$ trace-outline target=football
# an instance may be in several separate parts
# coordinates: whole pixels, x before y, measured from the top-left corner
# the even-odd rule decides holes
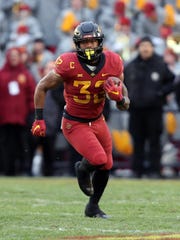
[[[109,80],[113,80],[114,84],[118,86],[119,85],[121,81],[118,77],[111,76],[106,79],[107,83]]]
[[[119,87],[121,83],[121,81],[118,77],[112,76],[109,77],[105,80],[104,87],[106,94],[106,96],[107,98],[112,100],[110,96],[109,97],[109,92],[114,91],[116,92],[116,90],[117,92],[116,87]]]

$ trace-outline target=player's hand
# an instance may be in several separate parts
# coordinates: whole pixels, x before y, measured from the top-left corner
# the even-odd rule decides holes
[[[116,102],[116,105],[119,110],[128,110],[129,108],[130,103],[130,99],[129,98],[124,96],[122,101],[118,102]]]
[[[123,99],[122,89],[123,87],[122,88],[122,84],[120,81],[117,85],[111,78],[107,80],[106,80],[104,84],[104,89],[109,99],[119,102]]]
[[[32,126],[31,131],[34,136],[43,137],[46,135],[46,125],[44,120],[35,120]]]

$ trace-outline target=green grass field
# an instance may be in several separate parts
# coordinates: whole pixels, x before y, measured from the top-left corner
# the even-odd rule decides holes
[[[110,240],[119,239],[129,240],[150,239],[180,239],[180,181],[176,180],[133,180],[117,179],[111,178],[101,201],[101,208],[112,217],[109,219],[95,219],[84,217],[84,208],[88,200],[88,198],[80,192],[75,178],[8,178],[0,177],[0,240],[34,240],[85,239],[106,239]]]

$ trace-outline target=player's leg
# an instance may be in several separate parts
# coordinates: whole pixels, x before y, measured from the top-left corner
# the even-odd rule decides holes
[[[76,173],[78,178],[78,182],[82,191],[87,195],[90,196],[94,193],[93,192],[91,181],[91,174],[95,169],[100,168],[104,165],[106,165],[108,161],[107,155],[106,151],[107,151],[111,154],[112,148],[111,138],[106,124],[103,118],[101,118],[91,124],[86,123],[86,124],[79,123],[74,121],[70,121],[64,118],[62,122],[63,133],[66,138],[75,149],[84,157],[82,161],[76,163]],[[108,167],[112,167],[112,157],[110,163]],[[106,142],[106,150],[104,150],[105,143]],[[104,145],[102,147],[101,141]]]
[[[87,207],[91,210],[90,214],[86,209],[85,215],[89,217],[104,217],[105,215],[99,208],[98,204],[101,197],[108,181],[109,175],[109,170],[112,166],[112,142],[110,133],[107,125],[103,119],[103,118],[94,122],[90,125],[73,122],[71,122],[72,125],[70,130],[69,123],[70,123],[68,120],[68,131],[65,127],[67,126],[67,121],[65,118],[63,121],[63,132],[68,141],[72,144],[75,149],[84,157],[81,162],[76,162],[76,171],[79,185],[82,191],[87,195],[92,197]],[[93,181],[92,179],[93,171],[94,172]]]
[[[93,184],[94,193],[89,199],[89,201],[85,209],[85,216],[90,217],[107,218],[109,217],[101,210],[99,206],[99,202],[102,196],[107,184],[109,177],[109,170],[96,170],[94,174],[92,182]]]
[[[97,167],[92,165],[84,158],[82,158],[82,160],[75,163],[75,170],[78,181],[79,186],[83,193],[88,196],[92,196],[94,193],[94,191],[92,182],[92,178],[93,172],[96,168]]]
[[[108,218],[108,216],[100,209],[99,204],[101,198],[108,182],[110,170],[112,166],[112,145],[111,136],[108,128],[106,124],[101,122],[99,125],[99,131],[97,135],[97,137],[102,146],[106,153],[108,159],[106,164],[105,164],[103,168],[98,169],[94,172],[92,181],[93,185],[94,193],[89,199],[89,201],[85,209],[85,216],[90,217]],[[103,130],[103,135],[102,133]]]
[[[97,132],[97,128],[98,129],[96,126],[97,123],[93,122],[92,124],[84,123],[79,123],[74,121],[70,121],[66,119],[63,119],[62,123],[63,133],[66,138],[69,142],[83,157],[82,161],[80,161],[75,164],[75,168],[79,186],[82,191],[88,196],[91,196],[93,193],[92,178],[92,174],[94,170],[98,168],[103,166],[107,161],[107,157],[105,152],[95,133],[95,128]],[[103,123],[104,125],[104,120]]]

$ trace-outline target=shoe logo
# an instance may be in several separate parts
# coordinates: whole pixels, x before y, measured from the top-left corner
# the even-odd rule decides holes
[[[102,73],[102,77],[109,75],[109,73]]]

